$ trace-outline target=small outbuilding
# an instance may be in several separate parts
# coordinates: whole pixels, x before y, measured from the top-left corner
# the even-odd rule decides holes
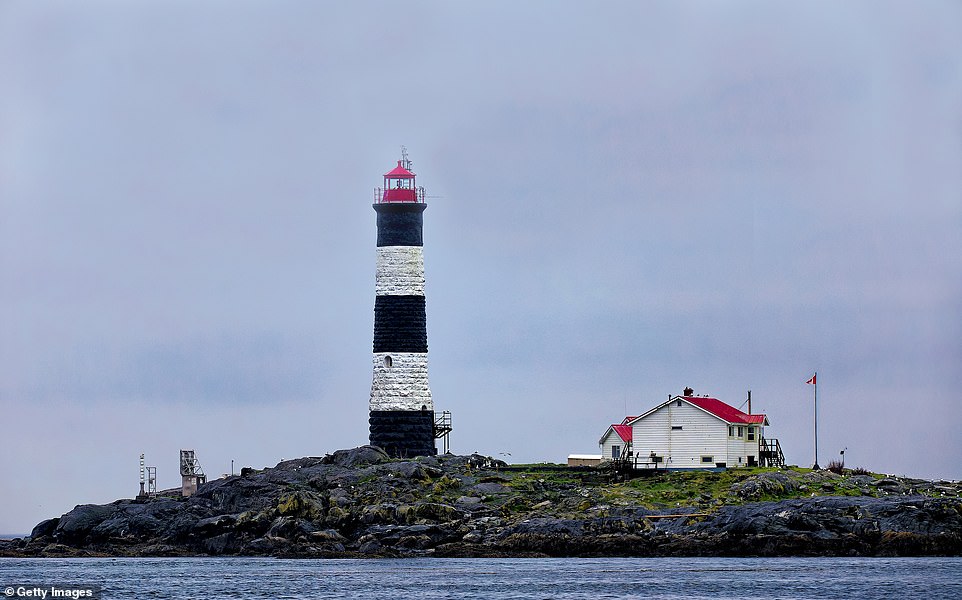
[[[684,395],[671,397],[665,402],[638,416],[626,417],[622,423],[610,426],[598,441],[605,461],[623,461],[636,469],[720,469],[742,466],[782,466],[784,460],[777,440],[765,440],[764,428],[770,424],[766,415],[745,413],[715,398],[704,396],[695,396],[690,388],[686,388]]]
[[[600,465],[602,461],[602,456],[597,454],[570,454],[567,459],[567,466],[572,467],[579,467],[583,466],[594,467]]]

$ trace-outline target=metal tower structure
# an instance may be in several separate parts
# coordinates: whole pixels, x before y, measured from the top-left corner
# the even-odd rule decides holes
[[[197,459],[196,459],[194,450],[186,450],[182,449],[180,452],[180,473],[182,477],[182,496],[187,497],[193,495],[197,490],[198,486],[206,482],[206,476]]]
[[[156,466],[145,466],[145,453],[140,453],[140,491],[137,498],[144,498],[156,496],[157,492],[156,485]]]

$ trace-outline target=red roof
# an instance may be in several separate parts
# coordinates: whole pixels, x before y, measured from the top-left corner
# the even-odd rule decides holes
[[[712,414],[729,423],[765,424],[766,418],[765,414],[759,414],[749,415],[715,398],[705,397],[683,396],[684,400]]]
[[[399,160],[396,167],[387,173],[384,174],[384,177],[399,178],[414,178],[415,174],[402,166]]]
[[[622,424],[614,424],[610,427],[621,437],[621,439],[626,442],[631,442],[633,435],[633,429],[631,426]]]

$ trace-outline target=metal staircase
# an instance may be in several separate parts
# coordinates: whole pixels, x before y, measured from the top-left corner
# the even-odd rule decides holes
[[[440,416],[436,418],[434,425],[434,438],[442,440],[442,454],[447,454],[449,451],[449,435],[452,430],[451,411],[443,411]]]
[[[769,439],[761,438],[759,442],[759,462],[761,467],[785,467],[785,458],[779,443],[778,439]]]

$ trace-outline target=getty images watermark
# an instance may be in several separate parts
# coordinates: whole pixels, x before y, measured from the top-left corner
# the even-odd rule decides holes
[[[28,598],[45,600],[55,598],[63,598],[75,600],[85,599],[102,600],[101,587],[97,586],[80,584],[66,584],[62,585],[8,585],[3,588],[3,598]]]

